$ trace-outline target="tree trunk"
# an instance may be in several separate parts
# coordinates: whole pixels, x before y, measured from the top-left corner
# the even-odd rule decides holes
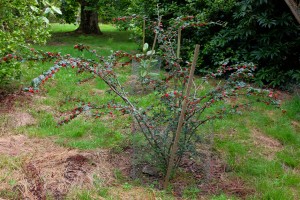
[[[300,8],[299,6],[300,4],[298,5],[296,0],[285,0],[286,3],[290,9],[292,13],[300,25]]]
[[[89,34],[102,34],[98,24],[98,12],[97,8],[93,8],[92,10],[88,9],[85,8],[88,7],[90,8],[94,6],[92,5],[88,5],[91,4],[84,0],[81,1],[79,1],[81,6],[81,19],[79,27],[76,30],[76,32],[80,33]]]

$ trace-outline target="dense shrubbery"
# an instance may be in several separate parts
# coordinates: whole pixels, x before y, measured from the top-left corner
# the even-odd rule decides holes
[[[202,45],[201,64],[201,71],[214,69],[221,63],[236,64],[243,62],[255,62],[258,66],[258,71],[256,74],[256,82],[260,85],[266,84],[275,87],[286,85],[289,83],[299,83],[300,79],[300,72],[298,69],[300,65],[299,57],[300,53],[300,28],[284,1],[277,1],[273,0],[265,1],[243,0],[242,1],[234,0],[229,1],[219,0],[210,1],[206,0],[199,1],[160,1],[160,8],[153,2],[139,1],[140,5],[139,9],[135,6],[130,7],[130,10],[141,15],[146,15],[153,20],[158,12],[163,16],[163,25],[168,25],[173,18],[186,15],[192,15],[201,21],[214,22],[221,21],[225,26],[206,26],[196,30],[192,27],[186,29],[182,32],[184,40],[182,41],[184,48],[181,56],[185,59],[190,58],[194,47],[190,44],[198,43]],[[149,32],[148,40],[151,40],[153,35]]]
[[[236,63],[240,61],[250,61],[258,64],[259,70],[256,75],[256,79],[259,84],[268,84],[273,87],[282,85],[287,81],[300,82],[300,71],[298,70],[300,65],[300,28],[284,1],[258,1],[246,0],[238,3],[235,8],[235,11],[227,26],[222,29],[218,34],[214,35],[208,43],[206,43],[204,50],[204,62],[208,64],[215,64],[223,61],[223,59],[230,63]]]
[[[0,5],[0,75],[0,84],[8,83],[12,80],[20,76],[20,63],[14,61],[13,57],[16,52],[21,51],[22,47],[27,45],[30,43],[45,43],[49,35],[48,30],[46,29],[48,22],[47,16],[51,13],[55,12],[60,13],[60,10],[54,6],[48,3],[44,3],[33,0],[24,1],[14,0],[1,0]]]
[[[25,44],[29,42],[45,42],[45,40],[48,36],[48,32],[44,29],[45,23],[45,19],[40,14],[40,10],[36,6],[36,1],[32,0],[27,2],[14,0],[13,1],[5,0],[0,2],[0,39],[1,37],[0,46],[0,84],[6,83],[19,76],[20,72],[20,64],[14,62],[9,58],[12,56],[5,57],[5,55],[15,53],[20,47],[20,45]]]

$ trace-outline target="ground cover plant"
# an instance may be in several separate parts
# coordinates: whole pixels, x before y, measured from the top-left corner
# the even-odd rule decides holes
[[[299,99],[296,95],[287,105],[283,107],[284,111],[278,110],[274,110],[267,106],[263,106],[259,103],[256,104],[253,114],[247,113],[237,117],[231,116],[225,121],[216,121],[215,139],[216,143],[215,147],[220,154],[224,155],[228,160],[231,170],[230,174],[237,177],[240,177],[250,185],[254,184],[258,189],[255,193],[250,193],[250,198],[258,198],[262,197],[266,199],[273,198],[297,197],[297,191],[292,191],[299,186],[299,175],[296,171],[299,167],[299,163],[297,160],[297,145],[299,145],[299,138],[296,133],[299,128],[297,124],[299,120],[297,113]],[[86,149],[101,147],[115,147],[124,141],[131,130],[130,128],[131,120],[124,118],[119,119],[113,114],[107,113],[108,118],[87,119],[84,117],[79,117],[63,126],[56,128],[56,120],[60,121],[58,115],[55,121],[51,112],[65,113],[77,105],[77,100],[70,98],[75,96],[85,102],[97,103],[100,104],[106,102],[112,97],[109,93],[105,93],[104,90],[108,89],[102,81],[98,80],[92,80],[89,84],[83,83],[78,86],[71,84],[90,77],[88,74],[83,74],[83,77],[78,78],[72,70],[72,66],[68,69],[61,69],[60,73],[55,73],[54,79],[48,79],[49,83],[45,84],[44,89],[40,89],[39,93],[48,97],[35,99],[35,106],[25,108],[30,110],[32,115],[39,119],[38,126],[31,126],[20,128],[15,131],[30,133],[36,135],[56,135],[59,143],[68,146]],[[97,195],[103,196],[107,198],[112,194],[112,188],[102,188],[98,186],[92,189],[82,191],[78,193],[76,198],[84,199],[93,198]],[[274,138],[281,142],[274,144],[279,146],[279,150],[273,158],[268,158],[263,154],[268,154],[269,146],[255,142],[262,140],[261,132],[271,135],[266,140]],[[135,183],[121,177],[116,174],[120,181],[122,190],[131,191],[136,188]],[[197,196],[201,191],[188,187],[183,193],[186,198],[192,198]],[[233,189],[222,195],[209,198],[222,199],[226,199],[226,195],[238,195],[240,188]],[[29,80],[33,73],[39,76],[41,72],[47,71],[50,66],[45,64],[37,73],[36,68],[27,75]],[[62,100],[68,103],[62,102],[61,106],[51,111],[43,108],[39,113],[35,111],[41,109],[41,105],[46,104],[51,107],[56,107]],[[126,82],[126,76],[130,74],[126,68],[121,68],[120,82]],[[274,124],[279,123],[283,125],[280,130],[269,125],[271,121]],[[242,118],[251,116],[249,122],[245,128]],[[259,152],[253,150],[253,145],[258,147],[264,153],[258,156]],[[141,97],[141,102],[149,100],[151,95],[146,97]],[[281,168],[282,163],[287,165],[292,168]],[[271,185],[278,190],[269,189],[270,184]],[[275,176],[279,182],[272,182]],[[265,111],[267,115],[257,115]],[[252,129],[253,126],[257,126],[257,130]],[[171,95],[171,93],[164,93],[164,95]],[[70,50],[74,45],[69,45]],[[78,129],[74,132],[74,126]],[[163,99],[167,98],[170,96],[164,96]],[[290,125],[291,121],[296,124]],[[290,197],[289,190],[293,196]],[[64,43],[55,45],[61,46]],[[80,57],[83,52],[79,52]],[[49,48],[58,48],[53,46]],[[231,134],[222,134],[226,132]],[[164,196],[163,198],[172,198]],[[225,187],[223,192],[226,192]],[[93,135],[96,133],[100,135]],[[269,159],[273,160],[268,162]]]

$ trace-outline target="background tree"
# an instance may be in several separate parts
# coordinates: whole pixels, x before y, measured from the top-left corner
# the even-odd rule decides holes
[[[120,11],[127,7],[131,2],[127,0],[107,1],[109,0],[62,0],[61,5],[61,9],[63,13],[62,16],[67,23],[75,23],[77,18],[78,13],[80,16],[80,21],[79,26],[76,32],[80,33],[89,34],[102,34],[98,24],[100,17],[104,21],[111,20],[115,15],[120,14]]]
[[[102,32],[100,30],[98,23],[98,10],[100,6],[100,1],[98,0],[77,0],[78,3],[79,1],[80,7],[80,24],[76,32],[88,34],[102,34]]]
[[[62,0],[61,5],[62,14],[62,18],[68,23],[74,23],[78,21],[77,19],[77,15],[80,14],[80,19],[79,26],[76,30],[75,32],[87,34],[102,34],[98,24],[98,11],[100,7],[101,3],[101,1],[97,0]]]

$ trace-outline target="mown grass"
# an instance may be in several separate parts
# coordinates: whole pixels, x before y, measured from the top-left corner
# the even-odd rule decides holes
[[[229,164],[231,170],[229,174],[243,180],[247,186],[256,191],[246,198],[251,199],[300,199],[300,132],[299,128],[300,114],[300,97],[296,93],[291,99],[284,102],[282,107],[286,112],[264,104],[260,102],[255,103],[249,110],[244,110],[241,115],[228,115],[224,120],[217,120],[210,126],[200,128],[200,132],[213,132],[215,142],[213,146],[217,154]],[[81,79],[89,77],[88,73],[78,77],[73,69],[63,69],[42,88],[41,92],[31,105],[26,108],[38,121],[38,125],[23,128],[18,131],[40,137],[55,136],[59,144],[70,147],[84,149],[109,148],[118,146],[128,139],[130,132],[131,117],[123,117],[117,116],[113,118],[106,116],[96,120],[86,115],[82,116],[63,126],[56,127],[60,114],[68,111],[76,106],[76,102],[62,102],[68,97],[76,97],[85,101],[99,104],[107,102],[116,97],[104,91],[108,89],[102,80],[97,79],[81,84],[76,84]],[[99,54],[108,55],[111,50],[134,51],[138,46],[128,39],[130,32],[119,32],[113,27],[109,25],[101,25],[101,31],[105,32],[103,36],[95,36],[77,35],[69,32],[77,28],[73,25],[66,25],[52,24],[52,30],[53,36],[46,46],[36,46],[37,49],[59,52],[76,56],[89,56],[88,54],[79,52],[72,47],[77,43],[83,43],[97,50]],[[108,199],[122,199],[122,193],[135,190],[139,192],[142,191],[127,179],[120,181],[121,186],[117,188],[95,186],[95,189],[75,192],[70,199],[93,199],[97,196]],[[253,137],[253,129],[267,137],[279,142],[282,146],[270,159],[264,152],[268,146],[265,148],[257,143]],[[49,63],[31,63],[24,67],[24,74],[23,81],[28,83],[30,79],[37,76],[53,64]],[[138,99],[140,106],[145,106],[154,100],[155,96],[151,93]],[[199,191],[194,187],[189,187],[184,193],[185,199],[193,199]],[[132,71],[128,68],[123,68],[120,77],[124,83]],[[237,199],[237,197],[221,194],[208,198],[215,199]],[[160,199],[171,199],[171,196],[160,193],[156,193]],[[152,190],[147,188],[142,190],[152,196]]]
[[[89,46],[93,49],[97,51],[101,55],[109,55],[111,51],[122,50],[130,52],[137,50],[137,45],[133,41],[129,40],[130,36],[130,32],[119,31],[114,27],[110,25],[102,24],[101,23],[100,28],[104,35],[95,36],[87,35],[80,35],[73,32],[77,27],[74,25],[66,24],[62,26],[61,24],[51,24],[51,32],[53,37],[49,40],[47,45],[42,47],[37,47],[42,50],[60,52],[63,54],[70,54],[74,56],[87,56],[89,53],[82,53],[77,50],[73,48],[75,44],[81,43]]]
[[[96,120],[87,115],[82,116],[63,126],[57,127],[57,122],[62,119],[59,115],[71,110],[79,104],[73,101],[66,101],[68,97],[79,99],[85,102],[90,102],[99,105],[104,104],[113,99],[119,100],[112,95],[105,92],[108,88],[102,80],[96,79],[80,84],[78,83],[84,79],[90,77],[90,74],[84,73],[79,76],[76,74],[76,70],[70,69],[64,69],[53,78],[42,88],[38,98],[35,101],[35,106],[28,109],[35,118],[40,119],[38,126],[27,127],[25,131],[32,135],[39,136],[57,136],[60,144],[76,148],[85,149],[91,149],[101,147],[111,147],[123,140],[128,131],[128,127],[130,124],[130,118],[112,118],[108,115]],[[72,56],[89,57],[89,53],[82,53],[72,47],[79,42],[90,46],[91,49],[96,49],[98,54],[103,55],[108,55],[112,51],[121,49],[128,52],[134,51],[138,47],[135,43],[129,40],[130,32],[121,32],[112,26],[108,25],[100,25],[101,29],[104,34],[99,36],[93,36],[79,35],[69,32],[76,29],[76,25],[67,25],[51,24],[52,37],[45,46],[36,46],[35,48],[41,50],[55,52],[61,52],[61,54],[71,54]],[[51,67],[54,63],[28,63],[24,68],[24,73],[23,82],[28,84],[32,78],[40,74]],[[123,73],[118,77],[125,82],[130,72],[130,66],[128,70],[123,68]],[[50,107],[44,110],[45,105]]]
[[[292,121],[297,121],[300,110],[299,104],[300,100],[299,96],[295,95],[292,99],[285,102],[281,107],[287,111],[284,113],[279,109],[275,109],[269,106],[259,103],[254,104],[252,112],[245,112],[240,116],[232,116],[224,120],[216,122],[217,132],[216,143],[216,147],[226,158],[232,169],[232,173],[242,178],[248,184],[254,186],[257,192],[252,196],[248,198],[253,199],[298,199],[300,196],[300,176],[299,172],[300,166],[300,148],[299,150],[300,140],[299,127],[292,126]],[[274,152],[274,157],[270,160],[267,155],[262,154],[265,150],[262,146],[258,146],[254,144],[251,130],[258,129],[262,134],[280,142],[282,147],[279,152]],[[268,144],[264,144],[266,145],[268,149]]]

